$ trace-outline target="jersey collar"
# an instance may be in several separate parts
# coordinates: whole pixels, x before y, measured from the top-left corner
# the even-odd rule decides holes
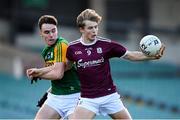
[[[81,43],[86,46],[94,45],[97,41],[97,38],[95,38],[95,40],[91,43],[84,43],[83,38],[81,36],[80,41]]]

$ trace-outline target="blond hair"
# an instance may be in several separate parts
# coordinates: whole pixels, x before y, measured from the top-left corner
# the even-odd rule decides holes
[[[95,10],[89,9],[85,9],[87,10],[82,11],[77,18],[76,22],[78,27],[84,27],[85,25],[84,21],[87,20],[93,21],[99,23],[100,23],[100,22],[102,18],[99,14],[97,14]]]

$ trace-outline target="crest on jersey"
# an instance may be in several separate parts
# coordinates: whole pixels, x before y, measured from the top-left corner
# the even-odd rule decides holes
[[[97,48],[97,53],[102,53],[102,48],[100,47]]]
[[[87,51],[88,56],[91,55],[92,51],[91,53],[92,49],[93,48],[88,48],[84,49]]]
[[[45,57],[46,60],[53,59],[53,52],[48,52],[46,56]]]

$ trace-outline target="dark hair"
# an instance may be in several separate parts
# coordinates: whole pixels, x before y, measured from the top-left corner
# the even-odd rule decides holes
[[[57,20],[54,16],[48,15],[44,15],[40,17],[38,22],[39,30],[40,28],[41,30],[42,24],[46,23],[44,24],[53,24],[57,26],[58,25],[58,21]]]

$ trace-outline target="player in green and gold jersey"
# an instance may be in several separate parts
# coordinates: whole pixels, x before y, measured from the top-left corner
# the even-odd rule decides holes
[[[41,78],[47,80],[51,80],[51,89],[48,95],[47,99],[36,115],[35,119],[58,119],[71,116],[77,103],[80,93],[80,88],[79,79],[76,72],[75,67],[70,68],[72,69],[66,70],[66,52],[68,45],[68,44],[67,40],[63,38],[58,36],[57,24],[58,24],[57,20],[54,16],[46,15],[45,15],[40,17],[38,25],[39,25],[40,30],[40,34],[47,45],[44,49],[42,53],[45,63],[45,67],[41,68],[31,68],[27,70],[27,75],[30,80],[36,77]]]

